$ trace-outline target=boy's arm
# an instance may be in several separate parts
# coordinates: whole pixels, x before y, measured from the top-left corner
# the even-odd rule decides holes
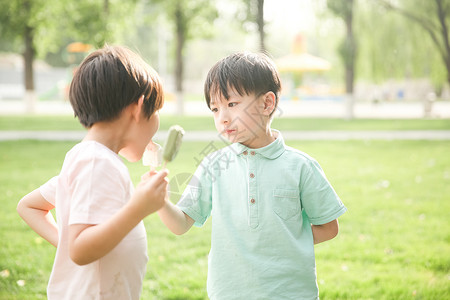
[[[158,210],[164,204],[164,200],[167,192],[167,171],[161,171],[161,172],[143,176],[132,197],[128,203],[114,215],[105,222],[97,225],[79,224],[73,224],[69,226],[69,245],[70,257],[76,264],[83,265],[91,263],[109,253],[116,245],[120,243],[125,236],[144,218],[148,215]]]
[[[145,217],[139,209],[127,206],[123,207],[120,211],[113,216],[104,223],[95,225],[83,224],[73,224],[69,226],[69,246],[71,259],[78,265],[86,265],[99,259],[109,252]]]
[[[162,221],[174,234],[181,235],[187,232],[191,228],[195,221],[189,216],[182,211],[179,207],[175,205],[167,199],[164,206],[157,212],[159,216]]]
[[[58,241],[58,229],[55,221],[50,211],[55,208],[52,204],[45,200],[38,188],[22,198],[19,202],[17,207],[17,211],[21,218],[37,233],[54,246],[57,247]]]
[[[311,225],[313,234],[314,244],[316,244],[330,240],[334,238],[338,233],[339,228],[338,221],[337,219],[334,220],[328,223],[320,225]]]

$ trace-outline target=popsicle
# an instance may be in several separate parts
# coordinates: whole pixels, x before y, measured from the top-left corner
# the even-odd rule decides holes
[[[143,154],[142,161],[143,165],[146,166],[150,166],[151,169],[154,169],[162,164],[163,149],[160,145],[151,141],[147,146]]]
[[[167,162],[169,162],[173,160],[176,156],[178,152],[181,145],[182,139],[183,136],[185,132],[183,128],[178,125],[174,125],[170,127],[169,131],[164,147],[163,155],[164,165],[165,166]]]

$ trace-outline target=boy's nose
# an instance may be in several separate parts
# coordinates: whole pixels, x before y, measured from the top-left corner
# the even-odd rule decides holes
[[[221,110],[220,114],[219,119],[222,124],[228,124],[230,120],[230,118],[228,112],[225,110]]]

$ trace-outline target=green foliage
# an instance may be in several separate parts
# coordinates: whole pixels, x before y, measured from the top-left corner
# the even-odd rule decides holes
[[[442,58],[443,46],[442,28],[437,16],[436,1],[408,0],[391,1],[379,0],[355,0],[353,26],[358,45],[355,66],[358,79],[372,81],[379,83],[388,79],[421,78],[430,78],[439,92],[447,80],[447,72]],[[335,16],[345,16],[349,1],[338,1],[328,0],[327,5],[329,9]],[[343,37],[345,33],[344,25],[340,21],[327,36],[322,36],[328,41],[321,47],[326,47],[327,43],[334,40],[336,34]],[[447,27],[450,23],[450,2],[442,0]],[[341,41],[336,49],[342,56],[347,48]],[[380,4],[388,2],[401,9],[401,13],[396,9],[389,9]],[[437,46],[424,26],[431,30],[441,46]],[[321,18],[323,22],[329,22],[334,18],[322,13]],[[404,13],[415,17],[415,21],[408,17]]]
[[[178,22],[180,26],[178,30],[182,30],[187,40],[199,37],[207,38],[212,36],[213,30],[213,21],[219,16],[214,1],[204,0],[192,0],[188,1],[176,0],[147,0],[150,6],[155,4],[159,5],[159,12],[165,15],[168,20],[174,25]]]
[[[433,41],[430,35],[419,22],[407,17],[403,14],[380,5],[381,0],[360,1],[356,15],[356,28],[360,42],[358,62],[358,75],[364,79],[369,79],[379,82],[387,78],[414,78],[429,77],[439,90],[446,81],[447,73],[439,48]],[[435,1],[428,1],[415,0],[411,1],[398,1],[397,4],[402,11],[414,17],[435,33],[438,40],[442,39],[440,26],[436,12]],[[450,6],[447,2],[446,12],[447,27],[450,23]]]
[[[159,72],[162,76],[167,75],[160,73],[167,70],[159,70],[158,57],[163,55],[158,46],[162,39],[167,39],[168,29],[167,20],[162,16],[161,7],[147,2],[149,1],[137,1],[133,16],[129,17],[127,20],[130,24],[129,29],[123,37],[122,35],[121,43],[127,45],[138,52],[144,59],[148,63]],[[170,60],[166,63],[171,64],[173,60]]]
[[[66,15],[70,15],[70,19],[66,25],[67,29],[72,35],[72,40],[92,44],[97,47],[101,47],[106,43],[114,43],[120,41],[121,37],[131,28],[136,2],[136,0],[130,1],[109,0],[105,1],[94,1],[85,0],[81,1],[68,1],[64,8]],[[109,5],[105,8],[105,2]]]
[[[336,239],[316,246],[317,273],[321,299],[420,299],[424,300],[447,299],[450,294],[448,282],[450,263],[448,256],[450,249],[450,229],[448,223],[450,184],[450,159],[448,155],[449,141],[375,141],[323,142],[287,141],[287,144],[306,152],[317,159],[348,209],[347,213],[340,218],[340,233]],[[75,143],[19,141],[15,142],[0,142],[0,205],[0,238],[2,244],[0,254],[0,299],[46,299],[45,292],[54,257],[55,249],[36,236],[18,216],[15,209],[18,200],[29,191],[37,187],[59,171],[64,155]],[[211,228],[210,221],[204,227],[191,229],[186,235],[176,236],[170,233],[155,214],[144,220],[147,229],[149,261],[143,287],[142,299],[181,299],[185,300],[206,299],[206,277]],[[170,179],[177,174],[193,172],[196,167],[195,159],[209,143],[187,143],[183,144],[177,160],[167,166],[171,169]],[[133,181],[137,182],[141,174],[148,170],[139,163],[128,164]]]
[[[57,52],[71,42],[76,41],[92,44],[98,47],[103,46],[104,42],[112,43],[117,42],[122,35],[128,30],[131,23],[128,19],[133,15],[136,0],[130,1],[108,0],[101,1],[83,0],[76,1],[64,0],[12,0],[0,2],[0,34],[2,38],[0,50],[16,52],[23,52],[23,35],[26,25],[33,29],[34,39],[34,44],[38,57],[43,58],[49,52]],[[23,9],[26,2],[29,6],[29,10]],[[105,9],[106,2],[109,9]]]
[[[352,1],[342,0],[327,0],[327,7],[337,16],[344,18],[344,19],[348,17],[352,14],[353,6],[353,0]]]
[[[42,54],[47,50],[55,49],[55,43],[57,46],[57,40],[55,41],[55,36],[58,31],[58,20],[60,20],[61,10],[62,5],[56,0],[37,0],[33,1],[27,0],[23,1],[19,0],[12,0],[10,1],[2,1],[0,4],[0,34],[3,40],[1,50],[5,50],[17,52],[23,52],[24,48],[22,39],[26,27],[32,28],[35,36],[39,43],[35,43],[35,48],[38,54]]]

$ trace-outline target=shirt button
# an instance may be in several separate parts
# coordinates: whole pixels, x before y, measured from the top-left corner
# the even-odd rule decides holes
[[[253,197],[250,201],[253,205],[256,201]]]
[[[249,178],[254,178],[256,176],[252,173],[251,172],[249,176],[251,177]]]
[[[257,153],[254,151],[252,151],[249,153],[253,156]]]
[[[248,151],[244,151],[243,153],[244,155],[248,155]]]

